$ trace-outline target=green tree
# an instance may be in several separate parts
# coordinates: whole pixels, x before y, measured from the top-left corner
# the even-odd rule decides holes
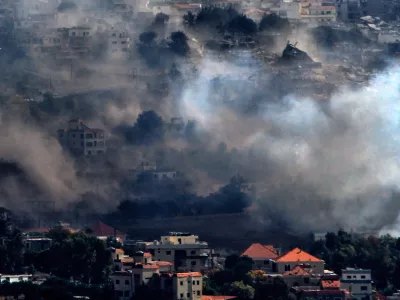
[[[177,54],[181,56],[186,56],[190,51],[190,49],[188,43],[188,38],[184,32],[180,31],[175,31],[177,32],[172,32],[170,35],[170,40],[168,44],[173,53]]]
[[[254,288],[249,285],[245,285],[242,281],[236,281],[232,283],[230,287],[230,293],[232,296],[236,296],[239,300],[244,300],[253,299],[255,291]]]
[[[251,19],[244,15],[238,15],[231,19],[227,25],[227,29],[231,32],[234,33],[238,33],[250,35],[255,34],[257,31],[257,24]]]
[[[290,35],[291,33],[291,27],[289,22],[286,18],[282,18],[279,16],[275,14],[265,14],[262,18],[259,24],[259,30],[262,31],[275,31],[280,32],[285,35]]]
[[[139,41],[144,44],[149,45],[153,44],[157,36],[157,34],[153,31],[146,31],[148,32],[144,32],[139,35]]]

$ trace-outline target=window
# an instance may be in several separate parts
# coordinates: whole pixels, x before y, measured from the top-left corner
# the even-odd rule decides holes
[[[117,285],[121,282],[117,279],[115,282]]]
[[[194,281],[191,283],[194,285],[196,285],[196,282]]]
[[[327,11],[326,14],[331,14],[331,11]],[[339,6],[340,8],[340,5]]]
[[[191,264],[192,266],[196,266],[196,261],[192,261]]]
[[[183,299],[184,295],[182,292],[180,295],[180,299]]]
[[[72,32],[72,36],[75,36],[76,34],[76,32]]]
[[[365,275],[361,275],[361,279],[365,279],[367,277]]]
[[[81,134],[80,137],[82,140],[84,138],[84,134]]]
[[[197,285],[200,285],[200,281],[198,279],[197,281]]]
[[[193,249],[191,252],[191,255],[195,255],[196,253],[195,249],[194,251]]]
[[[114,33],[113,32],[112,37],[115,37],[116,35],[116,33]]]
[[[201,294],[201,292],[199,291],[197,291],[197,295],[200,296]]]
[[[290,271],[290,264],[286,264],[285,267],[285,271]]]
[[[347,279],[351,279],[351,276],[349,275],[348,274]]]
[[[126,44],[126,41],[122,41],[121,44]]]
[[[129,280],[125,280],[125,285],[129,285]]]
[[[356,275],[353,275],[353,278],[356,278]]]
[[[86,133],[86,138],[90,138],[89,139],[93,138],[93,134],[91,133],[87,134]]]
[[[182,242],[181,238],[178,238],[178,243],[181,244],[182,244]]]
[[[180,286],[183,286],[183,281],[180,281]]]
[[[171,251],[166,251],[166,255],[171,255]]]
[[[264,265],[269,265],[269,260],[265,260],[264,263]]]
[[[91,142],[87,142],[86,145],[88,147],[93,147],[93,143]]]
[[[367,286],[361,286],[361,291],[367,291],[368,290]]]
[[[190,293],[187,293],[187,298],[190,298]]]
[[[112,41],[112,44],[117,44],[117,41]]]

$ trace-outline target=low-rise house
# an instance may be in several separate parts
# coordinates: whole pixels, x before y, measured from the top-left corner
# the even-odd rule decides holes
[[[282,274],[283,279],[286,285],[290,288],[294,286],[319,286],[320,282],[320,277],[314,275],[307,271],[307,268],[303,266],[299,265],[294,268],[294,269],[287,271]]]
[[[35,237],[31,238],[26,238],[26,248],[30,250],[31,251],[36,251],[38,252],[49,249],[52,243],[52,239],[51,238],[41,237]]]
[[[114,288],[115,296],[117,296],[119,300],[130,300],[134,294],[134,285],[132,273],[127,271],[116,271],[110,275],[110,278],[113,284]]]
[[[348,300],[353,299],[351,294],[346,290],[324,290],[313,287],[304,287],[298,286],[300,287],[292,287],[289,292],[290,298],[300,300],[322,300],[320,299],[329,300]]]
[[[32,279],[32,275],[26,274],[11,275],[5,274],[0,274],[0,283],[5,282],[3,281],[10,283],[25,281],[29,281]]]
[[[279,249],[274,248],[272,245],[263,245],[259,243],[254,243],[247,249],[242,253],[242,256],[247,256],[253,259],[253,270],[263,270],[267,272],[272,271],[273,261],[279,257]]]
[[[298,248],[296,248],[283,255],[276,259],[273,267],[273,271],[282,274],[285,272],[293,270],[295,268],[299,265],[305,265],[310,267],[306,270],[313,274],[324,274],[324,265],[325,265],[324,261]]]
[[[106,240],[109,237],[114,237],[122,239],[122,241],[126,239],[127,234],[100,221],[99,221],[94,224],[88,228],[91,234],[102,240]]]
[[[358,300],[367,299],[371,299],[373,293],[372,289],[371,270],[350,268],[345,268],[347,269],[342,270],[342,276],[340,282],[340,287],[347,290],[352,293],[353,297]]]

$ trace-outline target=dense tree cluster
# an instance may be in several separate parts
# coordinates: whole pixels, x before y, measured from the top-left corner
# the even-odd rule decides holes
[[[0,294],[3,296],[9,296],[17,300],[19,295],[24,295],[27,300],[72,300],[77,295],[83,297],[88,297],[93,300],[114,300],[114,294],[111,286],[107,285],[87,285],[79,283],[75,283],[68,280],[58,279],[60,278],[52,277],[40,285],[30,282],[17,282],[13,283],[3,282],[0,286]]]
[[[140,34],[138,43],[137,47],[139,54],[143,57],[149,67],[158,67],[167,65],[171,59],[171,55],[175,54],[181,56],[185,56],[190,53],[190,48],[188,44],[188,39],[185,33],[181,31],[172,32],[168,40],[156,41],[157,33],[153,31],[147,31]]]
[[[311,249],[311,253],[324,260],[327,268],[333,269],[336,273],[341,274],[341,270],[347,267],[355,267],[368,269],[372,269],[372,277],[376,285],[377,289],[382,291],[388,288],[390,289],[394,287],[400,289],[400,238],[395,238],[388,235],[377,237],[371,236],[367,238],[354,236],[340,229],[337,234],[332,232],[326,235],[326,240],[314,242]]]
[[[111,261],[111,254],[106,248],[106,244],[102,241],[95,237],[87,235],[82,232],[72,233],[61,227],[56,227],[50,231],[48,235],[53,241],[49,249],[39,252],[33,252],[29,251],[25,253],[24,261],[26,265],[33,265],[39,271],[52,274],[58,277],[68,279],[72,278],[80,282],[94,284],[100,284],[105,282],[110,271]]]
[[[275,14],[267,14],[262,17],[262,18],[259,24],[259,30],[262,31],[276,31],[281,33],[287,36],[291,34],[291,27],[289,22],[287,18],[282,18],[279,16]]]
[[[226,258],[225,265],[223,270],[216,270],[210,273],[207,278],[203,281],[203,293],[206,295],[232,295],[244,300],[251,299],[261,300],[266,299],[282,300],[287,299],[288,290],[286,285],[281,278],[269,279],[264,271],[252,271],[253,260],[247,256],[241,257],[237,255],[231,255]]]
[[[139,189],[148,193],[157,186],[157,196],[149,197],[140,202],[127,200],[122,202],[118,208],[117,213],[125,219],[147,217],[151,218],[156,217],[165,217],[188,216],[201,215],[220,214],[241,213],[252,204],[252,198],[247,194],[241,191],[240,183],[234,179],[228,184],[223,187],[217,192],[204,197],[189,193],[182,193],[179,189],[179,184],[166,181],[164,185],[160,183],[156,183],[149,178],[139,178],[133,187],[137,193]]]

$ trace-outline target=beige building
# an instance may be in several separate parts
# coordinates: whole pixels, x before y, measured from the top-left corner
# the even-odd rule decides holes
[[[200,242],[198,236],[187,233],[172,232],[168,234],[170,235],[162,236],[160,241],[155,241],[146,245],[146,249],[152,254],[153,261],[164,261],[171,262],[174,266],[175,271],[180,272],[200,272],[205,270],[209,251],[208,243],[204,242]]]
[[[309,0],[301,3],[300,14],[301,21],[310,25],[316,26],[320,24],[336,22],[337,18],[336,6],[334,4],[330,5],[325,5],[327,4],[317,1]]]
[[[180,273],[174,274],[172,281],[173,300],[202,300],[202,287],[203,285],[202,274],[198,272],[190,272],[188,273]]]
[[[90,128],[84,124],[81,120],[73,119],[68,122],[68,129],[60,129],[57,131],[59,140],[62,146],[68,149],[75,154],[83,154],[89,156],[103,154],[105,153],[105,138],[104,131],[100,129],[96,129]]]
[[[295,269],[299,265],[307,266],[307,272],[314,274],[324,274],[324,265],[325,265],[324,261],[298,248],[292,250],[276,259],[274,264],[273,271],[282,274],[286,272]]]
[[[129,51],[131,47],[131,43],[130,38],[127,32],[125,31],[118,30],[114,29],[112,29],[109,34],[109,48],[110,54],[112,58],[121,58],[126,57],[129,55]]]
[[[130,300],[133,295],[134,288],[133,283],[133,277],[131,272],[125,271],[116,271],[110,275],[110,278],[113,284],[114,288],[115,295],[117,296],[119,300]]]

